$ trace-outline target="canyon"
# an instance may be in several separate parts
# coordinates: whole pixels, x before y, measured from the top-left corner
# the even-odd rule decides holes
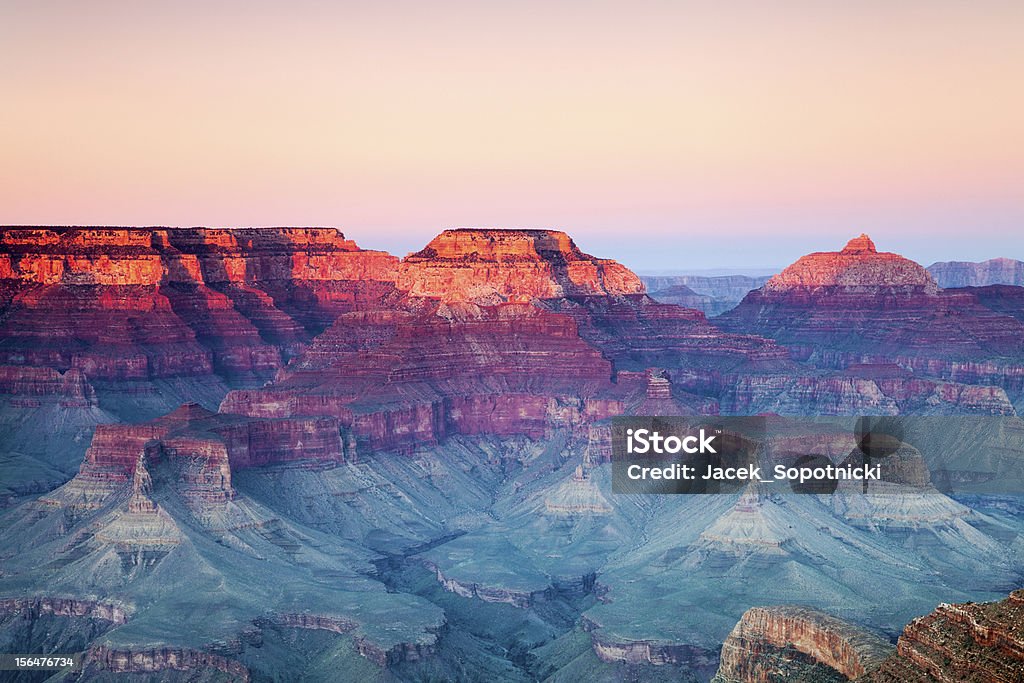
[[[88,681],[114,673],[213,670],[240,680],[285,676],[271,651],[334,653],[365,680],[470,677],[527,681],[547,677],[620,678],[761,681],[778,665],[844,679],[923,664],[937,645],[899,645],[889,660],[889,640],[938,602],[988,600],[1019,583],[1021,517],[1005,499],[953,500],[923,478],[916,489],[888,498],[846,492],[830,500],[752,490],[720,496],[638,496],[611,492],[611,419],[625,415],[1017,415],[1024,390],[1024,289],[1006,285],[942,289],[927,270],[858,236],[839,252],[811,253],[769,280],[646,282],[615,261],[586,255],[565,233],[548,230],[448,229],[404,259],[361,248],[332,228],[8,228],[0,229],[0,596],[18,618],[0,622],[0,635],[25,640],[25,624],[53,620],[89,647]],[[674,304],[673,287],[707,288],[698,297],[743,299],[731,311],[681,290]],[[1022,456],[1015,444],[989,463],[1000,468]],[[916,464],[921,456],[908,448],[899,462]],[[927,643],[927,625],[906,633]]]

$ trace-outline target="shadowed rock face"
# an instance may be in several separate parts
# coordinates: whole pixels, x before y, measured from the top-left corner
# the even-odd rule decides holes
[[[444,303],[421,313],[359,321],[364,341],[361,349],[351,349],[351,328],[346,317],[320,337],[309,355],[304,355],[280,375],[279,381],[263,389],[231,391],[220,410],[254,416],[337,415],[362,446],[371,449],[409,450],[417,446],[439,443],[452,434],[525,435],[540,439],[554,427],[566,427],[617,414],[611,364],[579,336],[573,319],[524,304],[452,307]],[[326,354],[327,346],[338,351]]]

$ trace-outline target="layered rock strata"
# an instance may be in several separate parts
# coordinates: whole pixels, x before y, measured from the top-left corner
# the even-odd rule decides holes
[[[543,436],[554,426],[570,426],[594,417],[603,418],[620,410],[618,402],[601,397],[612,388],[612,367],[598,351],[581,340],[574,320],[527,304],[504,303],[494,306],[439,304],[420,313],[359,319],[358,343],[353,341],[347,319],[339,320],[305,355],[281,374],[277,383],[265,389],[232,391],[224,400],[220,411],[254,416],[339,415],[343,426],[351,426],[355,438],[372,448],[399,449],[438,442],[451,433]],[[336,350],[324,354],[325,346]]]
[[[214,670],[225,675],[227,680],[237,683],[248,683],[250,676],[249,670],[239,662],[217,654],[194,649],[170,647],[130,649],[113,648],[99,644],[86,653],[84,665],[87,674],[102,675],[107,672],[119,674],[157,674],[168,671],[197,672]]]
[[[96,380],[135,380],[217,373],[228,378],[269,377],[285,358],[293,354],[341,313],[375,306],[394,291],[397,259],[385,253],[362,250],[336,230],[320,228],[217,229],[55,228],[5,228],[0,231],[0,280],[3,332],[0,336],[0,362],[64,370],[75,367]]]
[[[31,598],[14,598],[0,599],[0,616],[23,615],[27,618],[32,619],[44,614],[73,617],[86,617],[109,622],[113,624],[125,624],[130,614],[124,606],[114,603],[58,597],[33,597]]]
[[[864,235],[851,241],[842,251],[806,255],[743,299],[739,306],[714,321],[727,330],[748,332],[773,338],[789,348],[794,359],[811,361],[819,366],[840,369],[863,364],[894,364],[922,376],[969,384],[993,384],[1016,392],[1024,386],[1024,327],[1018,319],[992,311],[967,290],[940,291],[932,276],[919,265],[896,254],[877,252],[871,240]]]
[[[642,281],[628,269],[609,259],[599,259],[583,253],[565,233],[546,230],[457,229],[444,231],[422,250],[406,257],[400,266],[399,287],[413,295],[483,303],[555,298],[566,296],[636,294],[644,291]]]
[[[16,405],[30,407],[38,406],[42,397],[56,397],[62,407],[94,407],[98,405],[95,389],[86,379],[82,371],[75,368],[60,372],[51,368],[16,366],[0,366],[0,394],[7,394]]]
[[[1018,590],[1002,601],[987,603],[941,604],[932,613],[914,620],[904,630],[898,641],[896,653],[863,680],[881,683],[912,683],[921,682],[950,683],[962,681],[995,682],[1024,680],[1024,592]]]
[[[796,680],[844,681],[858,678],[880,665],[894,649],[889,642],[870,632],[817,610],[796,606],[752,607],[743,616],[723,645],[715,683],[763,683]]]
[[[164,417],[139,425],[109,424],[98,427],[77,476],[62,488],[41,498],[41,503],[87,510],[99,509],[110,495],[135,476],[142,457],[154,464],[166,463],[175,469],[176,484],[188,497],[208,501],[226,501],[235,497],[231,483],[232,469],[273,465],[284,465],[311,468],[332,467],[355,455],[351,450],[346,451],[341,427],[336,419],[321,417],[301,417],[258,420],[212,413],[195,404],[188,404]]]

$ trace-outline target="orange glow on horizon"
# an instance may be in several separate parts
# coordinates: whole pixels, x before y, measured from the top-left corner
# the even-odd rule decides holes
[[[570,230],[627,227],[665,235],[709,213],[738,233],[759,231],[744,216],[764,210],[779,224],[812,210],[834,216],[852,206],[919,211],[951,200],[1002,220],[1024,216],[1024,89],[1020,88],[1024,3],[884,3],[869,2],[838,6],[793,1],[771,11],[757,3],[401,3],[372,7],[351,3],[184,3],[159,10],[123,3],[7,3],[0,29],[5,104],[0,132],[0,223],[219,224],[339,224],[358,234],[473,224],[560,225]]]

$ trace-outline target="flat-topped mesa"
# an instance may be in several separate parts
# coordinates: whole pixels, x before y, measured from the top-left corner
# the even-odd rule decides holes
[[[1006,285],[1024,288],[1024,261],[1000,257],[980,262],[971,262],[955,261],[934,263],[927,268],[941,288],[986,287],[994,285]]]
[[[160,282],[164,272],[160,257],[153,245],[155,230],[134,228],[95,227],[89,228],[40,227],[0,227],[0,280],[17,280],[26,284],[117,285],[154,285]]]
[[[160,244],[167,256],[169,281],[244,284],[290,281],[320,284],[330,281],[368,280],[394,282],[398,258],[384,252],[361,249],[336,228],[283,228],[189,228],[164,231],[167,240]]]
[[[347,239],[341,230],[331,227],[277,227],[255,228],[215,228],[195,227],[193,228],[177,228],[161,232],[172,238],[176,246],[191,244],[197,247],[219,247],[227,249],[243,248],[249,251],[270,250],[277,250],[283,247],[303,248],[311,250],[356,252],[361,250],[354,241]]]
[[[399,267],[399,288],[417,296],[494,303],[505,300],[524,301],[572,296],[640,294],[645,289],[638,276],[613,260],[596,258],[581,252],[566,233],[549,230],[474,229],[448,229],[435,238],[421,251],[408,255]]]
[[[362,250],[335,228],[160,228],[0,227],[0,364],[82,369],[88,380],[142,380],[215,374],[231,381],[265,380],[341,313],[377,308],[394,295],[398,258],[384,252]]]
[[[841,252],[817,252],[802,257],[783,271],[769,280],[764,287],[765,293],[787,292],[794,290],[861,292],[882,292],[887,290],[933,294],[939,290],[935,281],[924,267],[895,253],[877,251],[873,242],[865,233],[848,242]]]
[[[398,259],[384,252],[362,250],[335,228],[242,228],[0,227],[0,279],[11,279],[40,284],[156,285],[162,282],[255,282],[285,279],[322,281],[327,280],[381,279],[393,282]]]

